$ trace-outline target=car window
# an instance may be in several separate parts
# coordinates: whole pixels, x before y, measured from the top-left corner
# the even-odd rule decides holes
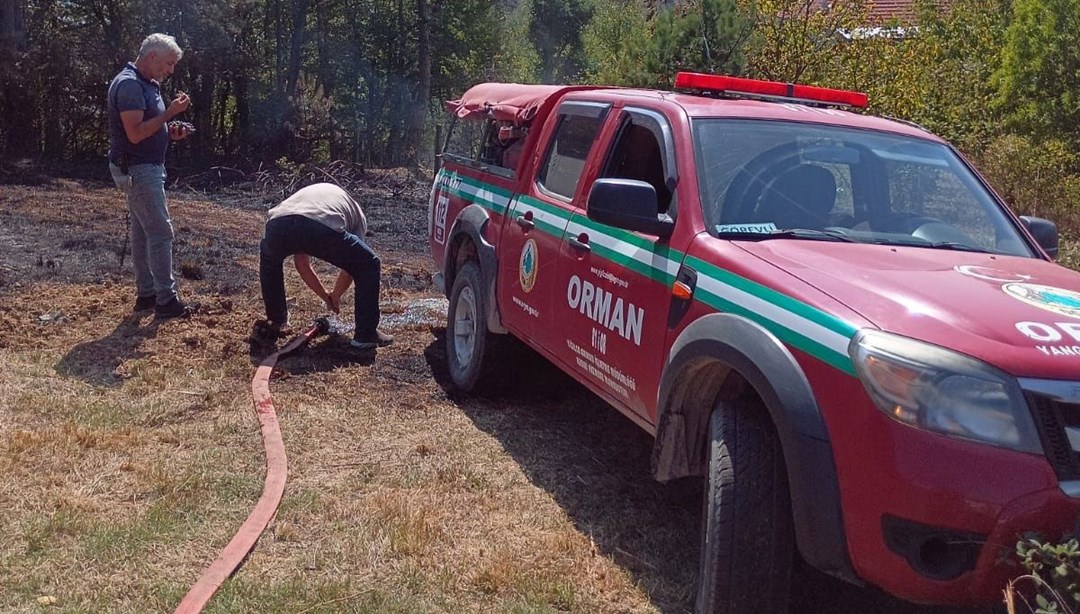
[[[480,160],[483,154],[483,147],[491,130],[492,120],[478,121],[459,121],[453,122],[442,153],[466,160]]]
[[[487,118],[482,121],[455,121],[451,128],[442,154],[454,159],[460,163],[508,177],[513,175],[524,153],[523,147],[529,128],[524,125],[516,125],[507,121],[498,121]]]
[[[909,161],[885,161],[886,175],[889,181],[888,188],[893,211],[903,215],[929,217],[961,229],[967,235],[976,239],[980,245],[994,244],[995,240],[995,229],[991,219],[978,204],[974,193],[965,187],[948,167]]]
[[[569,199],[574,196],[590,149],[602,123],[602,118],[579,115],[560,115],[556,132],[538,176],[538,181],[545,190]]]
[[[1033,251],[1000,205],[949,146],[936,142],[889,133],[783,121],[702,119],[695,121],[694,134],[702,203],[710,231],[717,235],[733,231],[772,234],[788,230],[826,231],[852,241],[957,249],[961,248],[1033,257]]]
[[[657,195],[657,213],[666,213],[672,199],[672,191],[667,187],[665,171],[663,146],[657,136],[648,127],[634,122],[632,115],[628,115],[627,120],[621,127],[613,144],[600,177],[632,179],[646,182],[653,186]]]

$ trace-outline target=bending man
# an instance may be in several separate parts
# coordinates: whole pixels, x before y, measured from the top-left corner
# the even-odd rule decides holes
[[[343,189],[333,184],[321,183],[303,188],[270,210],[260,245],[260,283],[267,317],[272,327],[280,330],[288,324],[283,264],[286,257],[293,256],[296,269],[305,283],[335,313],[339,311],[341,296],[355,280],[355,331],[351,345],[362,350],[392,344],[393,337],[378,330],[379,319],[380,259],[363,240],[367,230],[367,222],[360,205]],[[333,289],[328,293],[311,267],[310,256],[326,261],[341,269]]]

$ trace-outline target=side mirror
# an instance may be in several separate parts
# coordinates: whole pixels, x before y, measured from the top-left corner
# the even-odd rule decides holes
[[[1059,242],[1058,231],[1055,223],[1042,218],[1030,216],[1021,216],[1020,219],[1024,225],[1032,235],[1036,241],[1046,252],[1052,259],[1056,260],[1059,252]]]
[[[665,238],[671,235],[674,229],[674,221],[666,215],[661,216],[657,214],[658,202],[655,188],[649,183],[637,180],[614,178],[596,179],[590,190],[587,202],[587,215],[589,219],[611,226],[628,230],[641,232]]]

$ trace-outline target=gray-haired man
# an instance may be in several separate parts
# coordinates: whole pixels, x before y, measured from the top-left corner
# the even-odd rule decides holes
[[[177,297],[177,285],[172,272],[172,253],[173,231],[164,193],[165,172],[164,161],[169,142],[186,138],[192,130],[179,124],[169,126],[168,121],[188,109],[191,100],[182,92],[166,107],[161,95],[160,82],[171,75],[183,52],[172,36],[155,32],[142,41],[136,61],[128,64],[113,78],[108,90],[108,116],[110,132],[110,170],[116,185],[126,193],[131,216],[130,237],[136,288],[135,312],[153,309],[158,319],[188,316],[198,305],[186,305]]]

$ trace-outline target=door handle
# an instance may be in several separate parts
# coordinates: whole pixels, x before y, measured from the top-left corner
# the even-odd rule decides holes
[[[521,228],[526,231],[531,230],[536,224],[532,221],[533,217],[533,212],[530,210],[521,215],[517,216],[514,221]]]
[[[591,251],[588,235],[586,233],[582,233],[575,237],[571,237],[569,240],[570,245],[577,250],[587,252]]]

